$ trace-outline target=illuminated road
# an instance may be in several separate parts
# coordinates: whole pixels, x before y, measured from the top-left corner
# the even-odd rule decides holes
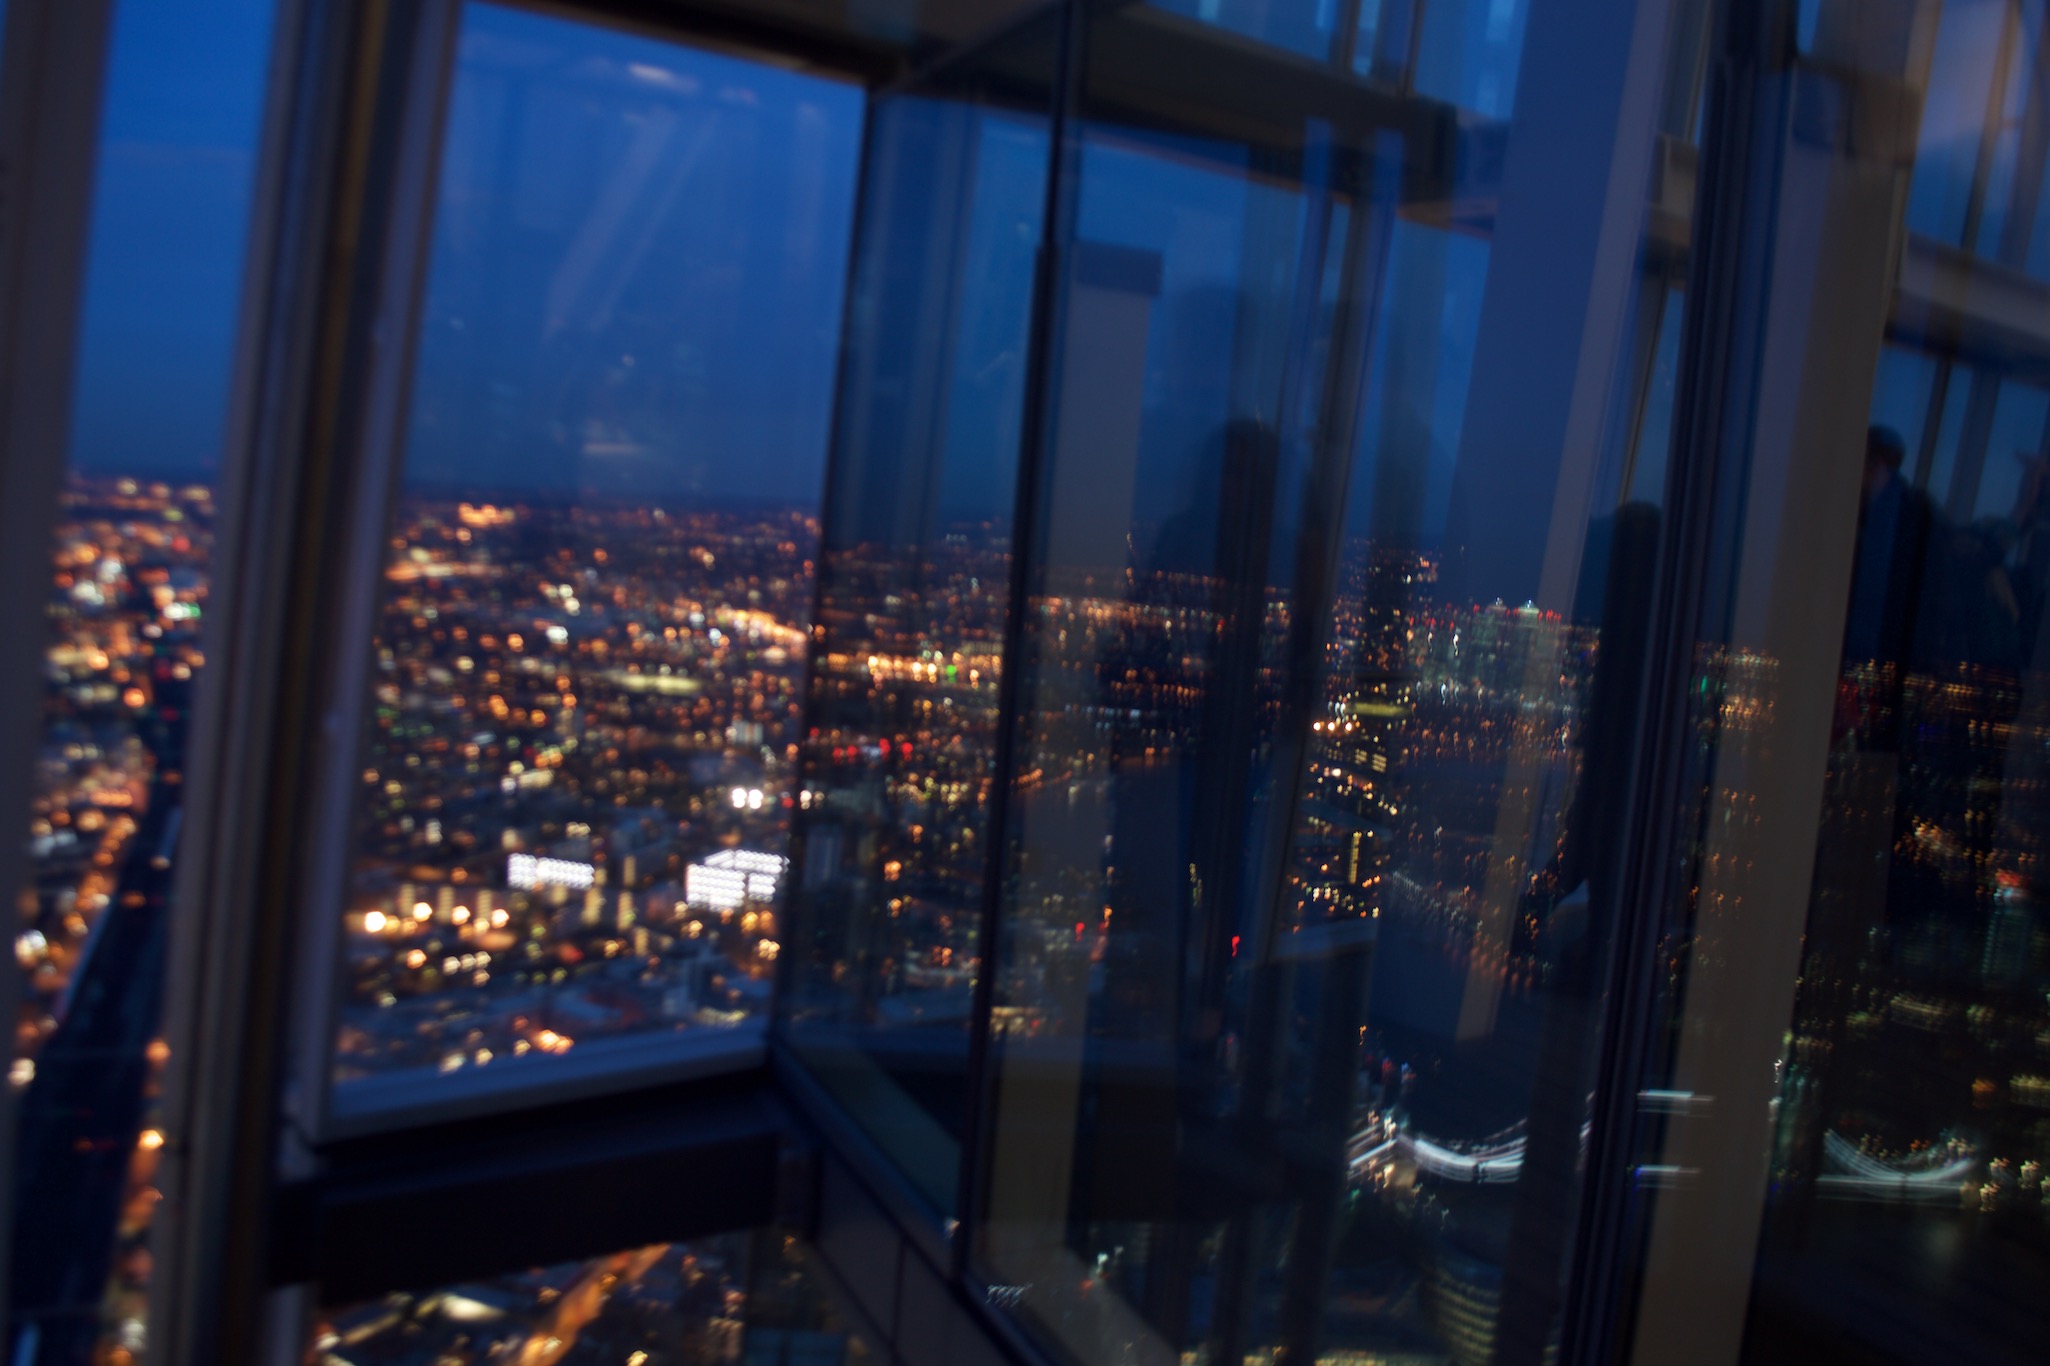
[[[1817,1184],[1824,1192],[1853,1196],[1876,1197],[1913,1201],[1955,1201],[1960,1186],[1971,1180],[1980,1160],[1969,1149],[1933,1149],[1894,1162],[1873,1157],[1833,1131],[1824,1135],[1825,1162],[1837,1169],[1820,1175]]]
[[[16,1332],[9,1360],[16,1366],[79,1366],[91,1358],[129,1166],[140,1133],[150,1068],[146,1051],[158,1027],[167,943],[166,919],[179,817],[189,685],[160,675],[156,711],[138,720],[137,733],[152,752],[155,768],[152,791],[113,896],[71,986],[68,1012],[37,1058],[34,1078],[19,1099],[12,1290]]]
[[[1508,1184],[1520,1178],[1528,1141],[1520,1126],[1470,1146],[1461,1146],[1401,1127],[1391,1135],[1366,1131],[1354,1136],[1349,1166],[1356,1171],[1394,1153],[1419,1171],[1442,1179],[1467,1184]],[[1584,1149],[1591,1127],[1583,1124],[1580,1136]]]
[[[635,1284],[670,1250],[665,1244],[615,1255],[596,1261],[579,1280],[563,1293],[546,1318],[536,1326],[513,1360],[519,1366],[556,1366],[574,1347],[579,1335],[603,1310],[611,1294],[621,1286]]]

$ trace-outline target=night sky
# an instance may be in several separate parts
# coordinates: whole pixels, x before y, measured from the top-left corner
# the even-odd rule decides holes
[[[272,11],[269,0],[119,0],[94,211],[74,431],[73,463],[90,473],[149,473],[181,478],[208,476],[218,461]]]
[[[414,489],[658,500],[818,502],[834,414],[865,110],[857,87],[636,35],[486,4],[467,6],[444,142],[429,274],[418,330],[405,468]],[[82,471],[207,478],[217,466],[270,34],[267,0],[120,0],[94,225],[73,460]],[[1294,284],[1255,262],[1292,259],[1303,244],[1301,198],[1247,179],[1241,150],[1091,130],[1086,138],[1078,229],[1084,240],[1158,258],[1142,351],[1122,355],[1136,414],[1105,413],[1103,427],[1136,423],[1129,501],[1104,513],[1128,518],[1143,562],[1147,528],[1213,515],[1222,425],[1235,410],[1279,422],[1271,384],[1244,381],[1247,348],[1284,346]],[[1364,377],[1368,401],[1351,488],[1350,533],[1371,534],[1383,519],[1427,543],[1458,521],[1460,444],[1489,253],[1484,244],[1430,232],[1396,244],[1391,299],[1420,312],[1376,318],[1381,338],[1412,343],[1398,374],[1384,345]],[[1002,516],[1013,486],[1036,204],[1035,133],[988,125],[979,181],[933,186],[976,226],[981,254],[956,314],[941,471],[921,517]],[[1425,64],[1446,95],[1475,107],[1508,107],[1523,7],[1490,3],[1488,23]],[[1300,472],[1283,472],[1282,509],[1296,508]],[[1521,569],[1502,582],[1503,597],[1527,593]],[[1278,570],[1293,528],[1277,526]]]
[[[858,89],[626,35],[479,4],[467,12],[444,155],[429,286],[421,327],[407,470],[416,484],[588,493],[816,498],[823,461],[861,125]],[[269,42],[270,5],[260,0],[121,0],[95,209],[73,457],[81,471],[204,477],[217,465]]]
[[[817,502],[828,440],[862,134],[863,92],[847,84],[547,16],[479,5],[467,11],[444,149],[433,255],[420,330],[408,471],[416,487],[492,486],[579,495]]]

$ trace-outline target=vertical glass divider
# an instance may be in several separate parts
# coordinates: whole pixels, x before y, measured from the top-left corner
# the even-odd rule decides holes
[[[1761,136],[1762,56],[1752,6],[1720,6],[1705,47],[1703,146],[1686,282],[1687,297],[1663,505],[1665,512],[1654,585],[1643,694],[1621,810],[1626,825],[1616,842],[1620,906],[1603,975],[1603,1000],[1583,1192],[1561,1326],[1560,1359],[1593,1363],[1625,1359],[1637,1258],[1630,1159],[1642,1124],[1637,1098],[1652,1052],[1658,989],[1653,958],[1660,914],[1677,880],[1673,859],[1691,803],[1674,803],[1690,771],[1687,688],[1710,613],[1717,509],[1727,495],[1731,417],[1727,406],[1742,355],[1740,289],[1746,277],[1745,200],[1758,180],[1754,152]]]
[[[11,908],[18,890],[31,884],[26,845],[34,752],[43,717],[40,663],[49,630],[46,614],[50,535],[67,457],[103,87],[112,25],[112,0],[9,0],[4,11],[5,42],[0,51],[0,167],[5,169],[5,198],[0,203],[0,441],[0,517],[4,517],[4,573],[17,590],[8,596],[0,621],[17,654],[0,679],[0,723],[9,729],[0,751],[12,759],[0,781],[0,808],[15,824],[0,845],[0,872]],[[16,1092],[10,1085],[0,1103],[0,1313],[6,1322],[12,1241]],[[22,980],[11,964],[0,978],[0,1008],[11,1025],[18,1018]]]
[[[368,8],[313,1],[279,16],[271,116],[266,130],[223,485],[218,588],[209,652],[219,683],[205,693],[174,896],[181,907],[170,948],[163,1213],[156,1228],[150,1317],[153,1357],[239,1366],[265,1359],[269,1237],[281,1139],[316,1140],[323,1071],[301,1076],[292,1103],[281,1104],[302,1046],[324,1059],[327,1034],[300,1030],[327,1020],[333,984],[300,976],[308,957],[323,964],[319,858],[304,853],[346,844],[347,831],[321,827],[323,788],[351,729],[333,714],[336,680],[316,672],[327,631],[368,617],[378,525],[351,540],[385,506],[375,416],[395,413],[399,397],[373,386],[402,369],[415,282],[405,267],[424,239],[403,186],[431,184],[435,119],[417,111],[437,106],[457,0],[399,0]]]
[[[1057,398],[1056,356],[1079,197],[1081,144],[1070,123],[1079,111],[1086,56],[1087,0],[1058,0],[1060,18],[1049,125],[1049,153],[1039,252],[1034,272],[1016,488],[1010,545],[1010,578],[1004,620],[995,745],[977,945],[979,967],[971,1006],[963,1144],[952,1246],[954,1275],[967,1278],[972,1247],[982,1220],[994,1126],[990,1058],[998,942],[1009,863],[1009,820],[1017,751],[1022,678],[1020,648],[1024,638],[1047,454],[1054,436],[1048,417]]]
[[[351,452],[356,476],[347,546],[339,549],[344,595],[329,641],[339,642],[335,675],[323,685],[329,746],[316,800],[314,848],[304,901],[306,947],[294,965],[304,988],[293,1025],[297,1050],[288,1074],[285,1107],[301,1132],[317,1142],[330,1132],[333,1059],[340,1008],[342,910],[356,828],[354,806],[360,767],[362,697],[368,692],[369,653],[358,644],[371,639],[386,590],[383,573],[386,530],[402,476],[405,426],[419,332],[416,322],[426,284],[440,156],[461,7],[460,0],[420,0],[404,63],[394,139],[389,210],[374,304],[372,357],[362,380],[364,415]]]

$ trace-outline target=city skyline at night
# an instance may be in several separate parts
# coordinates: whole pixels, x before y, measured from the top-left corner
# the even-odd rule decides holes
[[[626,7],[561,0],[333,0],[275,11],[258,0],[122,0],[100,149],[68,462],[15,589],[47,631],[15,652],[34,706],[6,1093],[16,1112],[7,1347],[12,1366],[1024,1366],[1761,1366],[2029,1359],[2050,1281],[2050,316],[2028,306],[2050,289],[2050,0],[1730,7],[1703,0],[689,1]],[[29,20],[9,3],[9,42],[103,41]]]

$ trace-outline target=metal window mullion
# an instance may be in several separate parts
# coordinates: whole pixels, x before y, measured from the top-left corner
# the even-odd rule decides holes
[[[151,1357],[178,1366],[237,1366],[274,1356],[290,1328],[266,1323],[281,1084],[307,1020],[324,1020],[336,985],[305,970],[328,960],[318,952],[321,900],[306,901],[307,848],[347,837],[311,824],[325,813],[319,783],[346,739],[329,724],[361,700],[321,672],[337,632],[364,625],[360,591],[338,603],[339,589],[376,576],[376,558],[364,564],[362,526],[380,526],[388,490],[375,479],[391,462],[366,414],[387,411],[363,371],[390,374],[410,329],[388,315],[409,253],[385,248],[412,240],[386,220],[396,180],[425,173],[403,144],[419,144],[418,87],[437,89],[456,0],[309,0],[280,7],[224,470],[209,686],[202,692],[172,943],[164,1213],[157,1231]],[[324,1091],[324,1064],[309,1090]]]
[[[326,182],[307,183],[303,145],[317,136],[300,104],[320,80],[309,35],[341,27],[335,6],[312,0],[278,6],[243,283],[243,296],[220,476],[206,653],[210,668],[196,698],[195,732],[211,742],[194,748],[186,785],[186,823],[172,900],[184,911],[174,923],[168,956],[164,1035],[172,1049],[166,1073],[160,1184],[166,1195],[152,1236],[153,1272],[150,1312],[153,1356],[166,1361],[194,1360],[193,1339],[208,1332],[203,1300],[218,1279],[218,1222],[207,1207],[213,1173],[206,1148],[220,1127],[220,1083],[235,1076],[211,1057],[227,1005],[225,945],[213,927],[234,875],[216,821],[205,818],[223,790],[248,785],[261,773],[261,756],[251,753],[263,719],[240,711],[230,698],[259,621],[277,610],[254,585],[275,590],[275,576],[253,570],[261,549],[249,515],[264,475],[271,482],[296,478],[297,463],[266,471],[252,457],[259,431],[302,400],[295,378],[312,346],[304,328],[290,328],[299,290],[290,288],[287,264],[313,251],[311,225],[326,215]]]
[[[1685,795],[1693,767],[1691,688],[1699,643],[1715,626],[1717,543],[1724,511],[1740,501],[1741,461],[1729,457],[1746,424],[1731,402],[1745,387],[1748,329],[1756,325],[1755,293],[1741,288],[1747,272],[1758,270],[1754,197],[1771,194],[1767,149],[1785,113],[1769,100],[1770,37],[1758,22],[1771,5],[1725,0],[1711,30],[1704,137],[1664,500],[1664,515],[1642,706],[1623,811],[1629,828],[1616,832],[1620,866],[1619,915],[1609,948],[1579,1235],[1574,1245],[1561,1328],[1560,1360],[1583,1364],[1621,1360],[1627,1354],[1640,1214],[1632,1174],[1644,1123],[1637,1099],[1663,1021],[1655,957],[1662,917],[1682,874],[1675,861],[1692,808]]]
[[[385,542],[401,480],[420,304],[425,290],[434,199],[462,0],[390,0],[396,13],[377,65],[375,105],[368,111],[369,164],[356,219],[371,231],[345,317],[334,322],[347,331],[331,416],[336,425],[335,472],[326,500],[307,497],[302,514],[309,521],[328,519],[338,535],[324,560],[304,567],[312,597],[322,604],[318,630],[300,664],[309,718],[318,717],[316,753],[307,775],[308,797],[294,840],[302,854],[293,917],[303,931],[303,945],[287,968],[299,985],[293,1022],[294,1063],[282,1118],[315,1145],[331,1138],[333,1057],[340,1019],[343,916],[353,862],[373,649],[384,599]]]
[[[2018,0],[2003,0],[2001,25],[1992,68],[1987,74],[1986,100],[1958,248],[1968,256],[1981,255],[1975,246],[1985,217],[2000,137],[2004,126],[2008,85],[2014,63],[2011,59],[2019,26]],[[1972,376],[1952,471],[1951,485],[1942,502],[1946,512],[1955,519],[1969,520],[1983,473],[1999,384],[1997,377],[1981,371]]]

